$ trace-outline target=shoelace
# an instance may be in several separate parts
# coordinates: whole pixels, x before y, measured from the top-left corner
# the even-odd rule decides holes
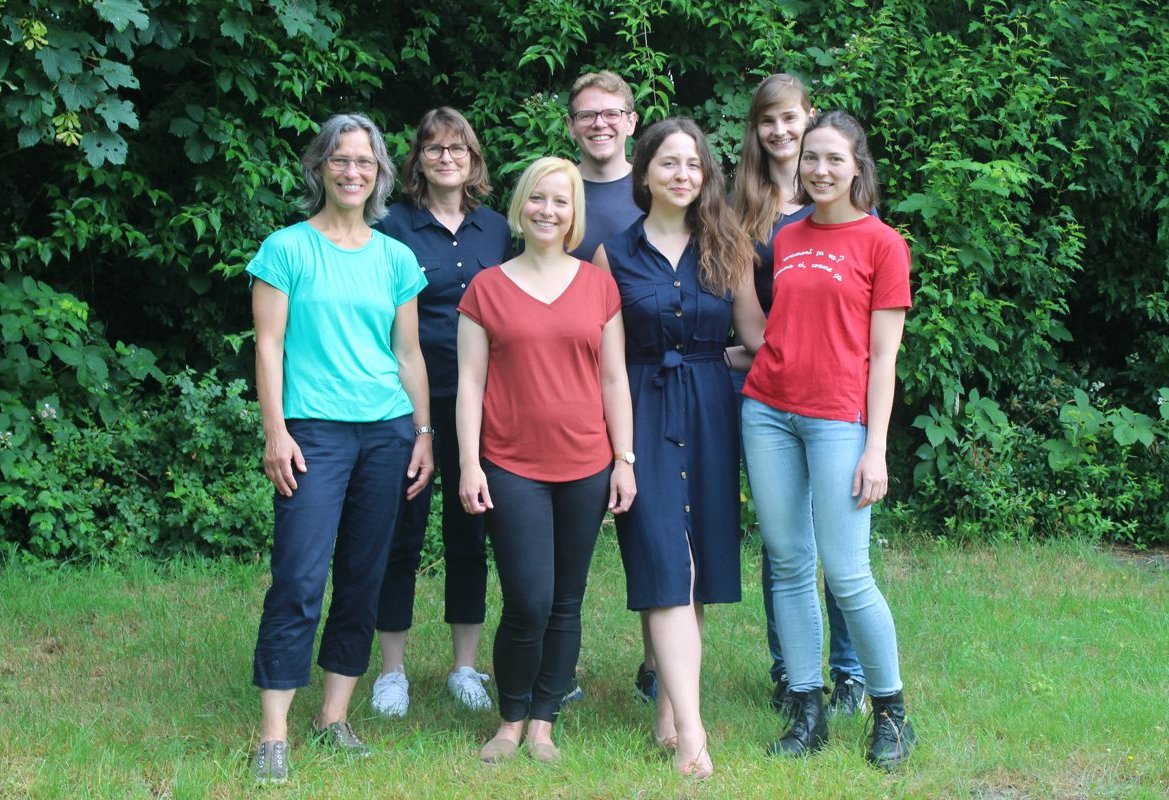
[[[869,733],[873,739],[874,743],[879,740],[891,740],[900,745],[902,740],[902,727],[892,717],[886,709],[874,710],[870,718]]]

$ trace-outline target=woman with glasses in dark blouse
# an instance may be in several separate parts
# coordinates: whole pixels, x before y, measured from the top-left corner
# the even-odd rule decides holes
[[[483,685],[488,676],[476,670],[476,656],[484,617],[487,574],[483,517],[465,513],[458,498],[460,473],[455,425],[457,307],[471,279],[483,269],[509,260],[512,250],[507,219],[479,202],[492,191],[479,142],[468,120],[451,107],[429,110],[420,121],[401,173],[402,197],[377,225],[381,231],[411,247],[428,282],[418,298],[419,334],[428,370],[435,455],[441,472],[443,549],[445,561],[445,620],[451,627],[453,662],[446,683],[458,704],[473,711],[489,709],[492,703]],[[386,716],[405,716],[409,705],[408,682],[404,665],[407,636],[412,623],[415,582],[426,532],[431,496],[430,488],[406,504],[388,559],[380,597],[377,626],[383,669],[373,687],[372,708]]]

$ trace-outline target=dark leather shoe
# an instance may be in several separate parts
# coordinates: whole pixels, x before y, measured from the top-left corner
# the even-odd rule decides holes
[[[872,708],[872,729],[870,745],[865,758],[872,764],[887,771],[894,771],[908,758],[917,740],[914,730],[906,715],[902,694],[898,693],[884,698],[871,698]]]
[[[794,710],[794,705],[789,690],[789,684],[787,678],[787,674],[783,673],[775,683],[770,701],[771,708],[778,713],[784,721],[791,720]]]
[[[791,724],[786,733],[769,747],[769,752],[774,755],[793,756],[801,756],[811,754],[826,744],[828,731],[822,690],[818,688],[805,692],[789,692],[792,704]]]

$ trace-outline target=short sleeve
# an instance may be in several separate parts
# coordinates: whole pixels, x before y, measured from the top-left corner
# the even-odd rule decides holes
[[[610,272],[597,267],[602,276],[603,281],[602,288],[606,313],[605,318],[606,322],[612,319],[621,309],[621,301],[620,292],[615,280]]]
[[[395,278],[394,283],[394,305],[398,306],[416,297],[423,289],[427,283],[416,256],[410,248],[395,239],[386,237],[386,244],[387,254],[392,266]]]
[[[911,257],[907,243],[901,235],[890,228],[885,236],[876,244],[874,256],[873,286],[870,309],[910,308],[912,303],[909,277],[910,273]]]
[[[481,326],[483,326],[482,312],[479,293],[483,275],[488,273],[482,272],[471,280],[457,307],[458,312],[464,315]]]
[[[266,237],[256,254],[246,268],[250,284],[252,278],[258,278],[287,295],[291,294],[292,278],[287,249],[282,243],[285,238],[278,232]]]

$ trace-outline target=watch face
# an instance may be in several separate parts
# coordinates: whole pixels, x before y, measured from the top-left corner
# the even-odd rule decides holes
[[[631,451],[627,451],[629,452],[622,453],[619,457],[620,460],[624,461],[629,464],[633,464],[636,459],[635,454]]]

